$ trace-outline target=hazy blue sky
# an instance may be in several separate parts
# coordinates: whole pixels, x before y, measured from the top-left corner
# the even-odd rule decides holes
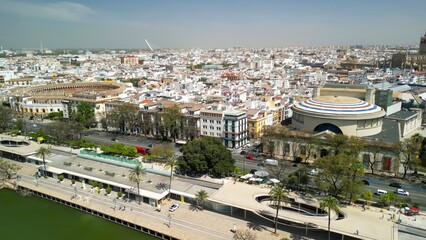
[[[21,0],[0,0],[0,44],[5,48],[38,48],[41,41],[46,48],[146,48],[145,38],[156,48],[190,48],[195,47],[208,48],[240,46],[245,47],[272,47],[365,44],[418,44],[419,38],[426,31],[426,0],[270,0],[133,0],[93,0],[89,1]]]

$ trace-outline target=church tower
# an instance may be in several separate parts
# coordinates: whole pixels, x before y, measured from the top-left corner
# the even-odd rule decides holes
[[[420,38],[419,54],[424,55],[426,55],[426,32],[425,35]]]

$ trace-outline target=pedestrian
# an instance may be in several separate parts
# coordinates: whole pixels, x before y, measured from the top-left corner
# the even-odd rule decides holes
[[[384,217],[384,214],[382,212],[382,216],[381,219],[385,218]]]
[[[233,231],[235,234],[236,230],[236,224],[234,222],[233,227]]]
[[[358,235],[359,235],[359,231],[357,229],[355,234]]]

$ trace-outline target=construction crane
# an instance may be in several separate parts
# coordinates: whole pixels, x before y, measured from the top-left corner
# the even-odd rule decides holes
[[[148,41],[145,39],[145,41],[150,49],[152,52],[153,50]]]

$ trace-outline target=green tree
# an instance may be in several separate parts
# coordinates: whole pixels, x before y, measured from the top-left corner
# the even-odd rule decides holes
[[[343,147],[347,144],[348,138],[346,135],[339,134],[335,134],[329,138],[328,142],[327,142],[328,144],[331,148],[334,154],[334,155],[338,155],[340,152],[340,150],[344,150],[345,148]]]
[[[94,117],[94,108],[91,104],[87,103],[81,103],[77,105],[77,110],[74,114],[74,119],[78,122],[82,124],[87,128],[88,128],[95,122]]]
[[[155,145],[152,147],[150,153],[151,151],[150,157],[151,155],[152,159],[160,159],[158,160],[164,159],[168,159],[172,158],[175,154],[175,150],[173,144],[171,143],[168,143],[164,144],[159,144]]]
[[[328,213],[328,239],[330,240],[331,238],[330,226],[331,222],[331,211],[334,211],[337,215],[338,213],[340,208],[339,207],[339,203],[337,199],[331,196],[327,196],[320,201],[320,208]]]
[[[21,131],[22,134],[24,132],[26,123],[24,119],[17,119],[16,124],[16,129],[20,131]]]
[[[281,204],[287,202],[288,200],[287,194],[285,190],[282,186],[278,184],[273,187],[269,193],[269,196],[272,203],[275,207],[276,209],[275,224],[275,228],[274,233],[278,232],[277,231],[278,221],[278,214],[281,207]]]
[[[198,204],[201,206],[201,210],[203,210],[205,201],[207,200],[209,196],[207,192],[205,190],[201,190],[197,192],[196,193],[195,197],[196,199]]]
[[[134,167],[134,168],[129,171],[129,180],[136,183],[137,185],[138,195],[139,201],[139,205],[141,202],[140,193],[140,189],[139,187],[143,177],[146,175],[146,170],[139,164]]]
[[[177,160],[173,157],[170,158],[169,157],[164,166],[165,171],[170,169],[169,186],[169,190],[168,197],[169,201],[171,197],[171,188],[173,172],[174,169],[177,165]]]
[[[183,124],[184,116],[181,111],[176,104],[173,107],[169,108],[165,108],[163,113],[162,116],[164,124],[164,126],[169,133],[171,138],[173,139],[173,142],[176,142],[176,139],[179,138],[179,134],[180,134],[183,128]]]
[[[388,193],[380,195],[379,198],[379,200],[383,205],[388,206],[389,206],[390,203],[395,203],[397,200],[397,195],[394,193],[388,192]]]
[[[413,137],[411,137],[397,143],[396,144],[395,148],[397,149],[397,155],[400,156],[400,163],[402,164],[404,171],[402,178],[404,180],[408,170],[416,169],[419,163],[419,158],[418,158],[421,148],[421,142],[419,142],[417,138]]]
[[[369,203],[373,200],[373,193],[370,191],[366,191],[362,193],[361,197],[365,200],[366,200],[366,203],[368,207]]]
[[[0,132],[4,131],[4,130],[9,128],[13,118],[14,118],[15,115],[13,111],[8,107],[0,105]]]
[[[183,155],[178,158],[178,165],[180,170],[186,173],[204,174],[209,173],[213,175],[218,177],[227,176],[233,173],[235,160],[233,159],[230,151],[223,145],[221,140],[216,138],[207,137],[203,137],[189,142],[180,148]]]
[[[43,162],[44,171],[43,172],[44,177],[46,177],[46,166],[45,157],[51,155],[52,151],[51,153],[51,148],[49,147],[40,147],[36,152],[36,157],[41,157]]]
[[[123,132],[126,132],[130,130],[132,131],[138,126],[140,121],[139,110],[138,106],[135,104],[131,104],[125,103],[127,104],[122,104],[118,105],[112,110],[107,113],[106,125],[114,128],[119,129]]]
[[[347,169],[346,163],[347,157],[342,154],[338,155],[328,155],[322,158],[320,158],[314,162],[314,166],[323,170],[315,176],[317,185],[322,187],[328,190],[332,195],[337,197],[340,193],[341,194],[345,186],[344,183],[347,177],[346,173]]]

